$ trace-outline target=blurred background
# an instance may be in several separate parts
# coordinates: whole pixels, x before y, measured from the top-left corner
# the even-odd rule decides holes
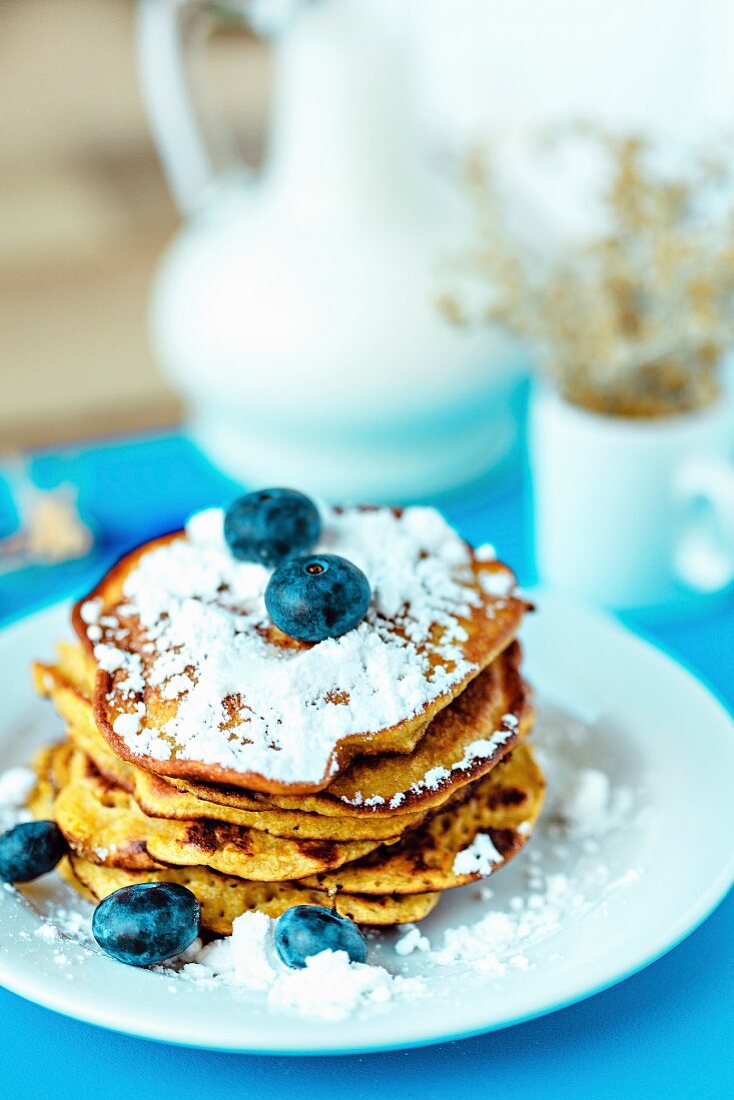
[[[3,385],[0,406],[0,446],[35,447],[116,432],[169,425],[181,419],[182,404],[156,368],[147,325],[148,295],[156,265],[180,221],[151,137],[136,69],[135,0],[0,0],[0,359]],[[504,11],[504,5],[466,0],[456,4],[426,0],[420,5],[399,4],[413,20],[409,52],[416,64],[412,83],[423,125],[433,140],[432,154],[459,156],[490,125],[504,131],[544,106],[560,110],[636,111],[676,135],[699,125],[702,112],[723,111],[728,89],[725,58],[726,5],[709,0],[702,5],[621,4],[615,14],[602,5],[550,0],[527,10]],[[273,85],[272,44],[251,32],[230,4],[229,19],[212,25],[207,94],[224,128],[231,129],[250,164],[260,164],[266,144]],[[682,57],[686,79],[677,80],[674,65]],[[625,79],[614,80],[623,63]],[[464,243],[457,232],[453,249]]]
[[[733,19],[727,0],[685,4],[550,0],[531,5],[471,0],[0,0],[0,576],[21,578],[0,586],[6,611],[66,590],[133,542],[180,523],[194,507],[224,499],[240,485],[289,484],[335,499],[439,501],[470,536],[496,538],[523,571],[610,607],[658,606],[729,590],[734,572],[734,416],[726,367],[734,329],[734,202],[731,111],[734,77],[727,50]]]
[[[147,301],[154,269],[179,220],[155,151],[139,90],[134,45],[135,3],[123,0],[0,0],[0,202],[0,369],[2,373],[0,445],[4,450],[39,446],[173,424],[181,418],[181,403],[155,369],[147,328]],[[261,154],[268,96],[268,47],[243,30],[217,35],[215,91],[254,163]]]

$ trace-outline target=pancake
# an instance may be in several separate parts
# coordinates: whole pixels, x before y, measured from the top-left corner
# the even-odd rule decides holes
[[[240,800],[250,809],[202,800],[185,790],[180,790],[162,777],[147,772],[118,758],[100,735],[93,720],[91,705],[62,674],[59,668],[38,665],[36,669],[38,681],[43,683],[43,690],[50,693],[60,714],[69,724],[68,735],[73,744],[90,758],[101,774],[133,795],[139,807],[150,816],[187,820],[206,818],[263,830],[273,835],[293,838],[347,840],[382,839],[394,836],[404,829],[419,824],[423,818],[422,812],[404,815],[399,822],[391,822],[388,818],[366,817],[329,818],[315,814],[269,807],[253,798]]]
[[[342,841],[367,840],[381,840],[395,837],[406,828],[416,827],[424,819],[424,812],[405,815],[399,819],[371,817],[359,818],[331,818],[321,815],[281,809],[249,811],[205,801],[185,791],[178,789],[161,777],[136,769],[133,795],[139,808],[149,816],[179,820],[214,820],[263,831],[273,836],[294,839],[320,839]]]
[[[147,881],[163,881],[180,883],[192,890],[202,906],[202,929],[225,936],[231,933],[233,920],[242,913],[256,909],[274,917],[296,904],[324,905],[365,925],[396,925],[419,921],[429,914],[438,902],[440,894],[365,896],[342,894],[334,896],[297,882],[267,883],[244,880],[217,872],[207,867],[161,867],[135,871],[102,865],[72,853],[59,864],[59,873],[90,901],[99,901],[121,887]],[[34,763],[39,779],[29,801],[31,810],[37,819],[52,819],[55,795],[69,779],[70,762],[75,749],[68,743],[44,747],[37,755]]]
[[[319,551],[340,553],[362,567],[373,587],[373,599],[364,622],[343,637],[309,645],[288,639],[268,620],[262,597],[270,572],[262,566],[234,561],[222,539],[222,512],[201,513],[185,530],[147,544],[124,558],[74,610],[74,627],[97,667],[94,696],[95,721],[115,754],[159,775],[233,786],[271,794],[299,795],[323,790],[360,754],[410,753],[431,720],[510,644],[528,605],[515,594],[514,574],[499,562],[475,555],[432,509],[411,508],[404,510],[354,508],[327,512]]]
[[[191,831],[192,823],[161,822],[146,818],[122,789],[107,784],[78,751],[66,743],[41,753],[36,764],[42,777],[29,805],[37,816],[49,816],[49,804],[74,853],[90,862],[137,871],[156,871],[166,864],[209,867],[236,877],[270,882],[296,878],[311,888],[329,893],[397,895],[439,891],[464,884],[482,876],[479,871],[464,873],[455,867],[456,858],[485,832],[498,854],[492,872],[511,858],[525,845],[542,807],[545,783],[529,746],[522,744],[487,776],[459,792],[447,807],[391,845],[373,845],[371,854],[358,853],[358,845],[330,845],[343,850],[340,856],[324,855],[324,846],[294,843],[258,833],[259,839],[271,842],[271,846],[261,844],[254,851],[228,826],[212,825],[212,832]],[[310,854],[315,859],[337,861],[317,872],[302,870]]]
[[[440,894],[365,896],[342,894],[335,897],[297,883],[269,883],[249,882],[221,874],[204,867],[170,868],[144,872],[134,872],[102,866],[72,855],[67,862],[66,876],[91,899],[99,901],[121,887],[149,881],[162,881],[180,883],[192,891],[200,902],[202,929],[221,935],[231,934],[233,920],[244,912],[257,910],[275,918],[293,905],[308,904],[325,906],[363,925],[397,925],[416,922],[428,915],[438,902]]]
[[[320,794],[299,796],[267,795],[238,788],[156,777],[118,757],[99,734],[88,697],[89,663],[77,646],[60,645],[58,664],[33,666],[37,691],[50,696],[69,729],[73,741],[90,756],[101,773],[133,792],[141,808],[157,817],[209,817],[264,829],[275,835],[341,839],[380,838],[420,823],[421,814],[446,802],[455,789],[486,774],[529,729],[533,719],[527,689],[520,675],[521,650],[517,643],[512,643],[489,668],[476,677],[463,694],[434,718],[412,754],[357,757],[346,772]],[[398,815],[402,820],[392,826],[387,821]],[[176,793],[183,794],[184,800],[176,804]],[[242,811],[242,817],[233,815],[232,810]]]
[[[184,530],[144,545],[122,559],[73,611],[78,643],[61,645],[56,663],[34,665],[35,687],[52,700],[67,728],[67,739],[37,754],[38,781],[28,803],[35,817],[55,820],[70,845],[59,871],[94,901],[125,885],[156,880],[183,883],[198,896],[206,932],[229,933],[236,915],[253,909],[275,916],[298,903],[329,905],[362,924],[388,925],[419,920],[434,908],[442,891],[488,876],[509,861],[529,839],[542,805],[545,781],[525,739],[534,722],[530,693],[521,675],[521,649],[515,638],[527,605],[517,594],[514,575],[487,550],[475,552],[431,509],[325,508],[318,554],[339,553],[359,566],[370,580],[372,599],[364,621],[340,638],[307,645],[284,635],[270,622],[263,597],[272,570],[233,558],[223,539],[221,510],[199,513]]]
[[[243,809],[200,799],[184,790],[179,790],[166,780],[119,759],[100,735],[94,723],[90,704],[62,673],[61,667],[36,665],[34,671],[39,690],[51,695],[60,714],[69,724],[68,735],[73,744],[90,758],[100,773],[132,794],[140,808],[149,815],[183,820],[207,818],[264,830],[275,836],[310,839],[354,840],[389,838],[423,821],[424,812],[401,815],[399,822],[374,816],[337,818],[270,807],[261,801],[242,795],[238,802],[253,809]],[[64,652],[60,661],[68,674],[69,669]],[[74,647],[62,647],[70,652]]]
[[[179,821],[150,817],[142,812],[130,794],[101,775],[87,758],[75,750],[69,759],[68,780],[58,791],[53,806],[53,817],[75,853],[93,862],[133,870],[152,870],[164,865],[206,866],[226,874],[257,881],[280,881],[301,878],[361,857],[379,846],[380,841],[343,842],[278,838],[261,831],[210,820]],[[59,753],[66,753],[66,746],[60,746]]]
[[[423,826],[405,833],[400,842],[390,847],[384,847],[364,859],[344,865],[339,870],[311,876],[304,883],[319,889],[340,892],[414,894],[457,887],[487,876],[482,872],[457,873],[454,867],[456,859],[483,833],[488,837],[499,858],[491,866],[492,874],[516,855],[528,840],[541,810],[546,782],[529,746],[524,744],[518,747],[487,776],[469,787],[464,801],[451,803],[446,809],[428,819]]]
[[[443,805],[458,789],[488,773],[530,730],[534,717],[527,686],[520,675],[521,648],[513,642],[488,668],[473,680],[462,694],[434,718],[411,754],[357,757],[346,772],[317,794],[296,797],[269,795],[268,802],[284,809],[300,808],[306,812],[338,817],[412,816],[417,811],[427,811]],[[236,789],[172,780],[203,799],[234,800],[238,796]]]
[[[27,804],[30,811],[37,820],[52,820],[54,801],[57,794],[69,780],[69,764],[74,748],[68,741],[46,745],[35,754],[32,764],[37,778],[36,784],[30,793]]]

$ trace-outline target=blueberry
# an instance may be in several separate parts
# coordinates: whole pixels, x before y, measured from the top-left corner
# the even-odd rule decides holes
[[[323,554],[302,556],[289,559],[278,566],[270,578],[265,595],[266,606],[273,623],[287,635],[300,641],[318,642],[330,637],[339,637],[356,627],[365,616],[371,597],[370,586],[365,576],[354,564],[336,555]]]
[[[174,883],[150,882],[123,887],[106,897],[97,907],[93,915],[92,930],[97,943],[107,954],[120,961],[133,966],[146,966],[158,964],[185,950],[198,935],[200,924],[200,906],[194,894],[184,886]]]
[[[255,561],[267,566],[273,566],[289,556],[310,551],[318,540],[321,527],[320,516],[314,503],[306,496],[293,490],[276,488],[250,493],[235,500],[226,512],[224,523],[224,536],[233,556],[239,560]]]
[[[68,850],[67,842],[55,822],[39,820],[20,824],[0,836],[0,882],[28,882],[53,870]]]
[[[305,968],[306,958],[327,949],[345,951],[353,962],[365,963],[367,955],[367,945],[363,935],[351,920],[321,906],[297,905],[287,910],[278,918],[274,932],[276,950],[281,960],[290,968]]]

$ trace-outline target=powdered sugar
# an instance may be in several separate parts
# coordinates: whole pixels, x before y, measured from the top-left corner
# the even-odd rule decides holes
[[[25,807],[28,798],[36,782],[35,772],[28,768],[19,766],[8,769],[0,775],[0,808],[7,809],[20,809]]]
[[[137,713],[132,713],[122,712],[115,717],[112,725],[113,731],[125,740],[129,740],[131,737],[139,732],[141,725],[141,716]]]
[[[52,941],[57,939],[59,935],[57,928],[52,924],[48,922],[45,922],[36,928],[34,934],[38,937],[47,941]]]
[[[30,820],[32,816],[26,808],[27,799],[36,782],[36,777],[33,771],[25,767],[12,767],[0,775],[0,832],[7,830],[20,823]]]
[[[250,911],[235,919],[231,936],[213,942],[195,952],[190,948],[184,956],[183,976],[190,980],[209,980],[219,978],[226,984],[234,984],[244,988],[259,991],[269,989],[275,981],[276,973],[271,947],[272,927],[273,922],[264,913]]]
[[[614,872],[609,853],[628,831],[638,842],[625,858],[629,860],[639,846],[639,834],[649,827],[648,812],[640,806],[631,786],[613,783],[610,773],[600,767],[589,767],[584,761],[589,735],[588,727],[548,710],[541,716],[534,740],[548,780],[549,800],[529,846],[512,869],[514,875],[522,874],[524,887],[500,905],[492,888],[482,886],[479,897],[491,905],[477,921],[446,928],[440,941],[430,953],[430,960],[440,966],[468,965],[477,972],[500,975],[512,970],[525,970],[536,964],[538,946],[586,913],[602,906],[612,891],[635,884],[641,871],[628,861],[622,873]],[[454,871],[458,863],[468,871],[478,871],[486,841],[482,833],[470,847],[456,857]],[[492,872],[491,852],[485,868],[480,873]]]
[[[491,875],[495,865],[502,862],[503,858],[494,845],[489,835],[485,833],[478,833],[472,842],[468,847],[457,853],[453,865],[453,872],[457,875],[469,875],[478,874],[484,877]]]
[[[583,768],[571,777],[565,788],[561,811],[563,818],[578,835],[585,837],[597,837],[613,825],[630,809],[631,793],[628,788],[612,789],[609,777],[606,773],[596,768]]]
[[[264,594],[271,571],[257,564],[236,561],[229,552],[222,534],[223,513],[215,508],[191,518],[186,534],[143,555],[124,583],[124,604],[115,615],[100,615],[96,599],[84,603],[81,618],[91,626],[104,628],[104,639],[93,647],[98,664],[115,675],[113,701],[127,716],[116,716],[114,730],[134,753],[166,760],[174,750],[179,759],[194,759],[243,772],[253,771],[283,782],[316,782],[328,773],[336,744],[347,734],[369,734],[411,717],[474,671],[460,649],[467,633],[461,622],[481,601],[468,547],[433,508],[407,508],[399,516],[389,509],[326,510],[319,551],[339,553],[359,566],[370,580],[373,597],[365,622],[348,634],[307,648],[279,648],[268,642]],[[156,687],[166,699],[178,699],[176,714],[159,729],[146,723],[144,688]],[[515,583],[510,571],[499,569],[493,584],[505,597]]]
[[[493,545],[489,543],[483,543],[475,549],[475,556],[479,562],[493,561],[497,559],[496,551]]]
[[[350,962],[345,952],[327,950],[307,959],[307,966],[301,970],[291,970],[281,975],[270,991],[269,1000],[271,1005],[289,1008],[310,1016],[317,1015],[328,1020],[339,1020],[371,1005],[384,1005],[398,997],[414,997],[424,995],[425,985],[421,979],[393,976],[384,967]]]
[[[275,953],[272,942],[272,929],[275,922],[262,913],[248,912],[235,919],[231,936],[194,951],[190,950],[172,963],[184,980],[205,985],[219,984],[265,993],[270,1006],[284,1008],[306,1016],[335,1020],[343,1019],[357,1010],[388,1003],[398,997],[413,997],[424,993],[425,987],[421,980],[391,975],[384,967],[350,962],[346,952],[326,950],[308,958],[304,969],[290,969],[283,964]]]
[[[471,962],[478,970],[501,973],[510,965],[526,969],[530,961],[522,952],[528,945],[555,932],[563,921],[572,917],[575,909],[586,902],[567,875],[555,874],[543,878],[541,885],[526,896],[516,895],[507,910],[493,908],[473,924],[458,925],[445,930],[442,944],[430,954],[433,961],[443,966],[461,962]]]
[[[395,943],[395,950],[398,955],[402,957],[409,955],[416,951],[421,952],[427,952],[430,948],[430,940],[424,935],[423,935],[417,926],[410,926],[403,936]]]
[[[514,577],[508,573],[497,571],[480,573],[480,584],[482,589],[487,595],[497,597],[507,597],[513,594],[516,590],[516,583]]]
[[[85,601],[81,606],[79,612],[81,618],[84,623],[88,625],[93,624],[97,624],[99,620],[102,608],[102,599],[96,598]]]

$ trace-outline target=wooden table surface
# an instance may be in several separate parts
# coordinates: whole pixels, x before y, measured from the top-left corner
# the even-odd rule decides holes
[[[157,261],[179,222],[151,142],[137,84],[134,50],[134,3],[125,0],[0,0],[0,209],[0,452],[173,424],[182,416],[180,404],[158,374],[149,349],[146,317],[148,290]],[[213,90],[223,111],[230,116],[250,160],[258,159],[268,94],[268,55],[260,44],[238,32],[218,37],[213,45]]]

